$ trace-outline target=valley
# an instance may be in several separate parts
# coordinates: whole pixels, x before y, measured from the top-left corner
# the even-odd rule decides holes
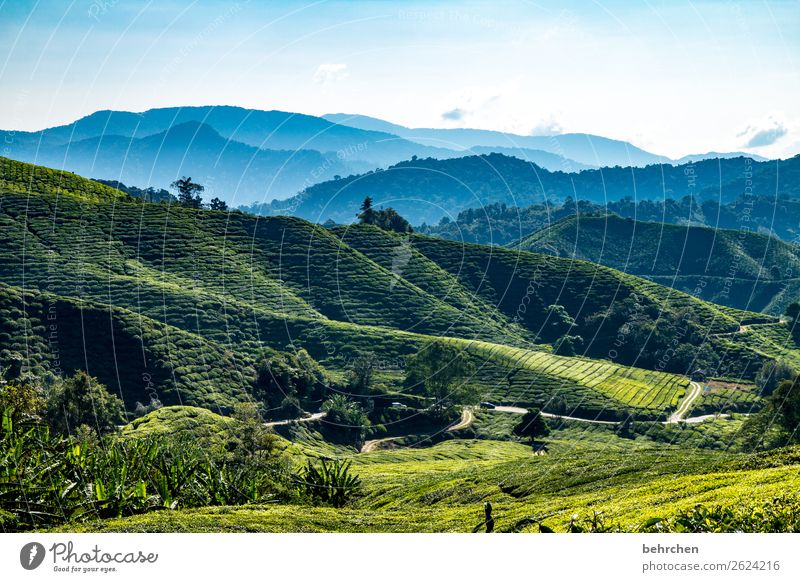
[[[120,417],[97,430],[131,466],[110,500],[97,485],[88,487],[91,499],[76,497],[77,491],[52,492],[78,504],[59,518],[42,496],[40,516],[19,511],[13,501],[3,502],[2,525],[8,530],[131,531],[471,531],[480,525],[484,502],[492,503],[498,531],[637,531],[680,528],[694,508],[724,506],[741,513],[765,507],[794,486],[797,453],[783,426],[769,425],[754,437],[753,426],[774,409],[771,366],[800,366],[800,347],[783,310],[745,301],[726,305],[667,280],[672,269],[689,269],[681,277],[704,277],[703,266],[739,262],[754,285],[795,260],[793,247],[755,234],[743,245],[727,244],[724,230],[714,239],[720,250],[706,256],[700,243],[706,230],[662,226],[675,237],[659,236],[666,252],[682,242],[696,253],[677,265],[666,258],[647,271],[651,226],[613,217],[569,218],[505,247],[467,243],[372,224],[322,225],[295,217],[188,208],[176,202],[148,202],[75,174],[0,158],[0,353],[5,393],[27,395],[6,411],[5,443],[21,447],[38,432],[18,432],[41,415],[50,425],[53,455],[75,438],[89,439],[59,472],[80,461],[108,479],[92,427],[71,412],[62,420],[82,425],[59,437],[60,413],[35,403],[63,390],[99,389],[93,397],[118,402]],[[772,509],[791,513],[790,497]],[[325,479],[326,493],[307,485]],[[152,465],[137,465],[140,457],[160,459]],[[4,499],[19,499],[12,485]]]

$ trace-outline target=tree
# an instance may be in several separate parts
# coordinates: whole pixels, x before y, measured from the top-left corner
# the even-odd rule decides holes
[[[521,421],[517,424],[513,430],[514,434],[521,437],[529,437],[533,442],[537,436],[547,436],[549,433],[549,428],[539,409],[532,409],[523,415]]]
[[[182,206],[190,208],[202,208],[202,199],[198,192],[204,191],[204,187],[191,181],[191,177],[184,177],[171,183],[170,187],[178,191],[178,201]]]
[[[10,383],[0,380],[0,411],[8,411],[14,423],[18,423],[25,419],[36,419],[44,412],[45,402],[41,393],[41,389],[30,383],[10,382]]]
[[[373,201],[371,197],[367,196],[364,200],[361,206],[360,212],[357,216],[362,224],[367,224],[377,226],[382,229],[400,233],[403,234],[413,232],[413,229],[408,221],[404,218],[394,209],[390,207],[383,210],[375,210],[373,207]]]
[[[800,442],[800,375],[792,379],[782,381],[767,399],[764,407],[757,413],[750,416],[743,427],[744,440],[748,446],[757,448],[789,445]]]
[[[101,382],[80,369],[71,377],[56,383],[47,398],[47,420],[53,430],[63,434],[68,434],[74,431],[81,425],[88,425],[100,434],[114,430],[117,425],[124,421],[124,407],[120,398],[111,394]]]
[[[383,210],[375,211],[375,220],[374,224],[380,228],[402,234],[413,232],[413,229],[408,221],[400,215],[397,211],[390,207]]]
[[[582,337],[577,335],[565,335],[555,342],[554,352],[559,355],[570,356],[574,356],[583,343]]]
[[[796,302],[793,302],[787,306],[785,314],[790,319],[789,323],[790,331],[794,339],[800,339],[800,325],[798,325],[798,319],[800,319],[800,303]]]
[[[373,207],[373,201],[371,197],[367,196],[362,203],[361,207],[361,211],[357,216],[362,224],[375,224],[376,213]]]
[[[766,360],[757,373],[755,378],[755,382],[763,396],[769,396],[781,382],[795,377],[796,373],[793,367],[783,360]]]
[[[223,211],[228,211],[228,206],[226,202],[216,197],[210,201],[209,206],[210,210]]]
[[[303,407],[308,406],[315,402],[321,402],[327,393],[328,381],[323,368],[302,348],[293,353],[273,352],[258,366],[254,390],[255,397],[265,402],[268,408],[284,417],[295,417],[301,412]]]
[[[141,417],[163,407],[163,405],[158,398],[152,397],[148,405],[146,405],[141,402],[137,401],[134,406],[134,416]]]
[[[323,403],[321,410],[326,413],[325,422],[326,431],[333,434],[337,438],[345,442],[350,442],[360,446],[363,440],[366,428],[369,424],[369,420],[363,408],[357,403],[352,401],[342,394],[335,394]]]
[[[477,401],[477,395],[474,390],[467,386],[463,381],[475,368],[466,353],[441,341],[430,341],[420,351],[409,359],[406,377],[406,384],[411,387],[422,386],[425,394],[433,400],[433,411],[441,415],[445,415],[457,405],[472,404]]]
[[[779,384],[770,397],[764,412],[772,414],[776,423],[784,430],[787,444],[799,442],[800,438],[798,431],[800,427],[800,375],[792,380],[785,380]]]
[[[235,422],[229,425],[228,432],[228,447],[232,452],[232,460],[240,462],[249,462],[261,465],[265,461],[269,461],[274,454],[280,440],[274,433],[272,428],[265,426],[256,404],[252,402],[237,403],[234,407],[233,418]]]
[[[569,332],[576,322],[562,305],[554,304],[547,307],[546,314],[546,324],[543,330],[546,341],[553,341],[560,338]]]
[[[359,352],[352,362],[349,374],[349,384],[351,392],[356,395],[365,395],[369,394],[373,375],[378,364],[378,360],[374,353],[370,352]]]

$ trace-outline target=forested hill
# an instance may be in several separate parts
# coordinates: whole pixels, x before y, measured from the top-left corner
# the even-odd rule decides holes
[[[396,164],[387,169],[316,184],[288,200],[252,207],[251,211],[268,215],[290,214],[319,222],[330,220],[347,223],[354,219],[354,210],[365,196],[371,196],[378,206],[392,206],[414,224],[436,224],[443,218],[455,219],[459,211],[499,203],[521,207],[536,204],[560,205],[568,198],[604,203],[626,199],[649,200],[679,199],[688,196],[724,202],[734,201],[743,194],[773,196],[779,195],[800,196],[800,157],[779,161],[758,162],[748,158],[713,159],[679,165],[652,165],[641,168],[619,167],[585,170],[576,173],[552,172],[520,159],[499,154],[490,154],[445,160],[414,159]]]
[[[800,293],[800,252],[793,246],[769,236],[744,230],[716,229],[700,226],[682,226],[632,220],[613,215],[577,216],[565,218],[516,242],[513,246],[520,249],[586,260],[605,265],[688,292],[696,291],[702,298],[733,307],[780,314]]]
[[[538,204],[520,208],[503,204],[496,204],[462,210],[454,220],[445,219],[434,225],[417,226],[417,231],[449,239],[485,244],[507,245],[565,218],[576,214],[589,215],[613,214],[637,220],[671,224],[703,226],[737,230],[747,230],[777,237],[788,242],[800,241],[800,199],[781,195],[743,196],[729,203],[721,203],[713,199],[703,200],[687,197],[677,200],[639,200],[627,199],[604,203],[569,200],[560,205]]]
[[[498,402],[545,406],[557,391],[574,406],[595,414],[621,414],[633,405],[642,416],[660,417],[682,389],[667,372],[684,373],[700,365],[722,376],[752,377],[765,359],[789,356],[775,342],[789,336],[785,326],[770,318],[718,306],[604,266],[511,249],[465,244],[421,235],[400,235],[366,225],[330,229],[291,217],[260,218],[238,212],[200,210],[143,202],[97,183],[43,168],[32,168],[4,160],[0,181],[0,365],[12,376],[45,377],[55,364],[66,372],[87,367],[131,406],[154,390],[165,404],[193,404],[208,407],[229,406],[251,393],[265,350],[306,350],[325,365],[341,371],[358,350],[371,350],[384,362],[401,362],[433,337],[452,342],[481,359],[478,386]],[[770,339],[755,332],[739,339],[739,326],[761,322],[769,328]],[[572,356],[606,359],[621,332],[629,339],[608,362]],[[673,352],[666,368],[658,363],[667,349]]]

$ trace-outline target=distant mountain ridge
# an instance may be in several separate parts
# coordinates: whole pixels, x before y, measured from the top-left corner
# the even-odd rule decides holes
[[[128,184],[165,187],[183,174],[206,186],[205,195],[209,198],[217,196],[239,204],[256,199],[271,199],[280,194],[294,191],[314,182],[309,177],[319,168],[325,168],[319,176],[330,177],[350,169],[333,154],[323,154],[314,150],[271,150],[261,149],[236,141],[228,140],[207,124],[188,121],[161,132],[139,137],[108,135],[87,138],[62,144],[37,147],[33,157],[41,164],[65,168],[83,175],[121,181]]]
[[[415,158],[445,159],[496,152],[514,156],[552,171],[572,172],[603,166],[639,166],[668,160],[624,142],[580,133],[557,136],[517,136],[492,131],[468,129],[411,129],[372,118],[337,115],[321,117],[281,111],[264,111],[231,106],[162,107],[141,112],[101,110],[73,122],[35,132],[0,131],[5,155],[15,160],[61,168],[99,179],[122,181],[141,188],[165,188],[180,175],[191,175],[213,187],[215,195],[232,204],[248,204],[285,199],[312,185],[337,177],[358,174]],[[187,148],[182,156],[179,147]]]
[[[518,158],[495,153],[446,160],[420,159],[402,162],[383,170],[316,184],[291,199],[248,209],[266,215],[291,214],[315,221],[352,222],[362,200],[367,196],[372,197],[376,206],[392,206],[415,225],[438,223],[442,218],[454,220],[458,213],[468,208],[479,209],[492,203],[518,207],[540,204],[561,206],[566,199],[585,200],[600,204],[627,199],[648,200],[680,199],[688,195],[704,200],[734,201],[750,187],[752,195],[800,197],[800,155],[788,160],[760,162],[745,158],[703,160],[682,165],[659,164],[642,167],[620,167],[584,170],[573,173],[550,171]]]
[[[514,151],[534,150],[553,154],[565,159],[574,161],[577,167],[548,168],[574,171],[590,167],[639,166],[660,163],[675,163],[680,164],[714,158],[728,158],[746,156],[762,162],[765,158],[742,152],[723,153],[713,152],[685,156],[676,160],[646,151],[628,142],[585,133],[573,133],[544,136],[521,135],[496,131],[465,128],[409,128],[372,117],[352,114],[336,113],[323,115],[323,118],[336,123],[361,129],[395,134],[406,139],[428,145],[471,150],[475,153],[488,153],[484,148],[491,148],[494,152],[515,155]]]

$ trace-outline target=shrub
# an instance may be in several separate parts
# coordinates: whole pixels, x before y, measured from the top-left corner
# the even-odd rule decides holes
[[[109,393],[103,384],[83,371],[78,371],[70,378],[58,382],[51,391],[47,400],[47,420],[52,429],[62,434],[67,434],[81,425],[91,426],[100,434],[114,430],[116,426],[124,421],[124,409],[122,401],[116,396]]]
[[[800,532],[800,500],[793,496],[779,496],[760,504],[733,506],[716,505],[711,507],[699,503],[690,509],[682,511],[667,519],[661,518],[653,518],[641,526],[640,531],[647,532],[689,533],[706,532],[716,533],[737,532],[755,533]]]
[[[361,479],[356,475],[350,474],[351,462],[338,460],[323,460],[318,464],[309,461],[300,476],[302,489],[306,496],[314,503],[328,504],[337,507],[342,507],[357,493],[361,486]]]
[[[336,394],[322,404],[322,411],[326,412],[326,431],[337,440],[352,443],[359,447],[363,440],[366,427],[370,424],[365,410],[358,404],[350,400],[345,395]]]

